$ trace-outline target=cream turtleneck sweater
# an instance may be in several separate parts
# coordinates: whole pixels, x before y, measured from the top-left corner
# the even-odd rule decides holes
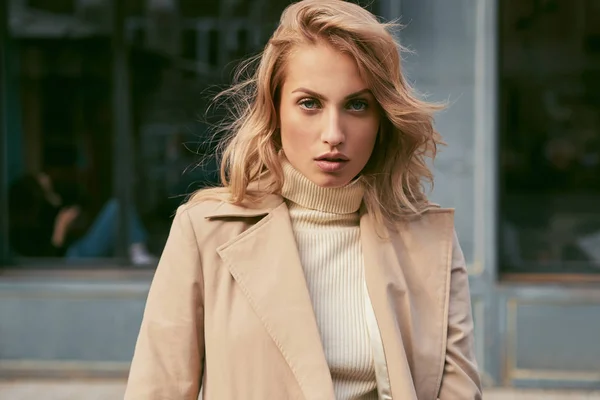
[[[364,194],[364,188],[359,179],[342,188],[322,188],[306,178],[285,161],[283,167],[285,181],[282,192],[288,206],[293,229],[325,354],[331,373],[337,400],[361,399],[368,400],[378,398],[374,361],[367,322],[367,307],[371,307],[366,291],[363,259],[360,239],[359,210]]]

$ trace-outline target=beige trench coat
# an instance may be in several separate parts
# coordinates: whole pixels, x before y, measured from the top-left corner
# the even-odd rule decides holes
[[[273,195],[256,205],[247,208],[216,200],[187,203],[178,210],[150,290],[126,390],[125,400],[195,400],[202,386],[204,400],[284,400],[289,399],[334,400],[333,386],[294,239],[287,206],[281,197]],[[390,230],[388,241],[382,239],[375,233],[373,217],[362,212],[360,223],[367,286],[381,338],[388,387],[382,388],[386,398],[397,400],[465,400],[481,398],[480,381],[473,351],[473,329],[467,273],[463,256],[455,236],[452,210],[433,208],[420,217],[398,223],[397,233]]]

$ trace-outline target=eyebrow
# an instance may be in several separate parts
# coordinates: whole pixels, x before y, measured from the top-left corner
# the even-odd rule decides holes
[[[303,92],[321,100],[326,100],[326,97],[321,94],[320,94],[309,89],[307,89],[302,87],[294,90],[292,93],[301,92]],[[358,97],[359,96],[367,93],[371,93],[370,89],[366,88],[359,91],[350,94],[346,96],[345,95],[345,100],[347,100]]]

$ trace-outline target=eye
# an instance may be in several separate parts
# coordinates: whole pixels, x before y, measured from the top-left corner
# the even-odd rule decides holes
[[[355,99],[353,100],[352,100],[348,103],[347,108],[351,111],[363,111],[367,109],[368,107],[368,103],[366,100],[360,99]]]
[[[316,99],[312,98],[306,98],[299,101],[299,105],[303,108],[307,110],[314,110],[319,108],[320,107],[320,103]]]

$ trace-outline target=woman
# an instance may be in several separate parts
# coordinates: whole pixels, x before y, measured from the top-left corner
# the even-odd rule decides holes
[[[224,188],[201,191],[179,209],[151,287],[129,377],[125,399],[195,399],[201,387],[205,399],[481,399],[481,390],[473,349],[473,331],[467,273],[463,256],[454,233],[453,212],[430,204],[421,189],[421,179],[432,179],[425,158],[433,155],[440,140],[431,123],[435,107],[415,99],[402,75],[395,41],[384,24],[359,6],[338,0],[306,0],[287,7],[263,54],[254,77],[227,92],[241,95],[240,114],[231,126],[232,137],[224,154],[222,173]]]
[[[87,218],[81,205],[67,204],[56,191],[51,178],[45,173],[29,174],[19,178],[12,183],[9,190],[9,230],[11,247],[17,255],[29,257],[64,257],[68,259],[113,257],[119,216],[119,206],[115,199],[106,203],[96,218],[92,221]],[[156,262],[155,258],[146,249],[145,243],[146,233],[136,214],[132,212],[129,223],[131,244],[129,248],[129,255],[133,265],[148,265]]]

